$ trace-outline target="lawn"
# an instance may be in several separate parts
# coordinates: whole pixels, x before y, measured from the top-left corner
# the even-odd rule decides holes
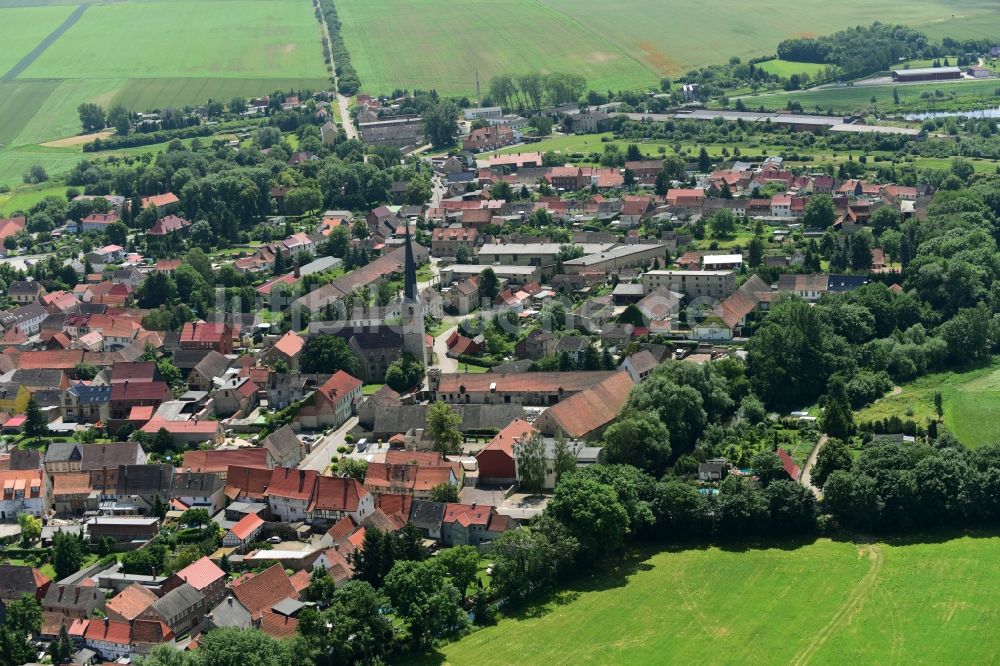
[[[885,419],[893,416],[923,424],[935,417],[934,397],[936,392],[941,392],[945,425],[965,445],[975,447],[1000,440],[1000,361],[995,360],[991,366],[959,373],[951,372],[931,374],[903,384],[895,395],[890,395],[859,411],[854,419],[859,423]]]
[[[655,87],[662,76],[675,76],[698,66],[724,62],[734,55],[743,58],[773,54],[778,43],[785,38],[818,35],[899,15],[898,21],[940,36],[992,38],[1000,29],[1000,6],[987,0],[874,0],[844,4],[810,0],[797,3],[793,12],[787,11],[787,3],[771,0],[755,4],[751,12],[740,0],[718,0],[709,6],[677,0],[506,0],[495,2],[480,0],[338,0],[337,7],[346,43],[367,93],[387,93],[396,88],[435,88],[444,94],[475,94],[476,70],[484,84],[496,73],[571,71],[584,75],[595,90]]]
[[[711,663],[715,664],[972,663],[993,663],[1000,652],[1000,619],[995,612],[994,585],[1000,583],[1000,538],[989,534],[951,538],[931,537],[927,544],[901,542],[864,544],[821,539],[808,545],[790,543],[750,549],[699,548],[643,555],[609,573],[604,572],[559,595],[558,600],[444,646],[414,663],[463,665]]]
[[[787,78],[794,74],[800,74],[805,73],[812,76],[824,70],[828,66],[824,64],[797,62],[779,59],[776,59],[756,64],[756,67],[772,74]]]

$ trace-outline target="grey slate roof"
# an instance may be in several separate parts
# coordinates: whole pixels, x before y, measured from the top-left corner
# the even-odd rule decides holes
[[[412,502],[409,520],[419,529],[427,531],[436,531],[441,529],[446,505],[443,503],[421,500],[415,500]]]
[[[223,488],[224,482],[215,474],[211,473],[189,472],[184,472],[176,475],[174,480],[173,493],[176,496],[210,496]]]
[[[118,469],[116,496],[123,497],[134,495],[142,497],[151,497],[159,495],[164,502],[170,499],[174,477],[174,466],[165,464],[150,464],[146,465],[121,465]]]
[[[225,355],[213,350],[208,352],[198,364],[194,367],[193,371],[198,373],[205,377],[211,378],[220,377],[230,365],[230,361]]]
[[[263,447],[267,449],[275,460],[283,460],[290,455],[298,453],[302,448],[302,443],[295,434],[291,427],[286,425],[266,437],[262,443]]]
[[[44,598],[43,603],[45,610],[61,612],[74,611],[89,615],[94,609],[104,609],[106,599],[104,591],[96,587],[76,585],[67,585],[52,583]]]
[[[191,585],[185,583],[169,592],[152,604],[151,608],[165,618],[170,618],[181,615],[191,608],[203,602],[205,597]]]
[[[523,406],[516,404],[460,404],[452,406],[462,419],[458,429],[463,432],[483,430],[488,431],[498,431],[509,424],[516,418],[524,418],[525,414]],[[375,436],[384,434],[388,436],[399,433],[405,433],[411,429],[425,428],[428,405],[402,405],[391,409],[376,411],[372,431]]]

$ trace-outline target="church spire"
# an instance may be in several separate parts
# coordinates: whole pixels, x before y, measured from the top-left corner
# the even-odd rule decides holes
[[[417,299],[417,289],[416,268],[413,254],[412,243],[410,232],[409,224],[407,221],[405,235],[405,255],[404,278],[404,299],[414,301]]]

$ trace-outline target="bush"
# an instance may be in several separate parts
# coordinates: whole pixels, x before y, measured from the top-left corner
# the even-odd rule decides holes
[[[337,452],[342,454],[347,452],[348,448],[342,445],[337,447]]]

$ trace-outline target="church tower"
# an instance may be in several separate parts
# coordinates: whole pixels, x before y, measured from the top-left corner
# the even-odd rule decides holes
[[[417,287],[416,269],[409,226],[408,223],[406,227],[405,242],[404,290],[401,309],[403,324],[403,350],[411,354],[427,366],[424,319],[422,305]]]

